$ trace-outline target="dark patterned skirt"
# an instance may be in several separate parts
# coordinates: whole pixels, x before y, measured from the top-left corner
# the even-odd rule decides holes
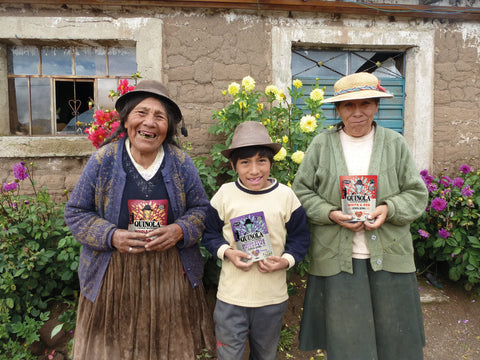
[[[414,273],[401,274],[382,271],[373,271],[368,260],[353,259],[354,274],[342,273],[329,277],[313,276],[308,277],[307,287],[299,337],[300,349],[306,351],[321,349],[326,350],[328,360],[423,360],[423,348],[425,341],[422,312],[416,276]]]
[[[111,259],[96,300],[94,304],[82,295],[79,300],[77,323],[75,333],[73,354],[75,360],[169,360],[173,359],[192,360],[205,349],[215,350],[212,313],[207,304],[203,287],[192,288],[182,266],[177,249],[174,247],[165,252],[145,252],[141,254],[123,254],[115,251]]]

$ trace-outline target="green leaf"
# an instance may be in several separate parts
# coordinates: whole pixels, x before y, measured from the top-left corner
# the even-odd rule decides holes
[[[11,309],[15,308],[14,307],[14,302],[12,298],[7,298],[6,301],[7,308],[8,307]]]
[[[52,329],[51,336],[51,338],[53,338],[62,330],[63,326],[63,324],[60,324],[56,326]]]

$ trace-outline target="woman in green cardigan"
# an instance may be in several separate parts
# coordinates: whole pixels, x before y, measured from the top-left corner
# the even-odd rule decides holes
[[[414,253],[409,224],[420,216],[427,206],[428,193],[415,165],[407,144],[400,134],[377,125],[374,121],[380,99],[393,96],[385,91],[376,77],[368,73],[356,73],[342,78],[334,84],[335,95],[323,102],[334,103],[342,121],[334,129],[323,132],[316,137],[307,150],[292,187],[306,210],[311,232],[310,267],[300,332],[300,350],[325,349],[329,360],[416,360],[423,359],[424,334],[422,313],[415,272]],[[347,175],[365,179],[369,176],[377,176],[376,205],[365,221],[352,221],[352,215],[343,214],[339,177]],[[351,192],[345,191],[343,195],[356,194],[354,185]]]

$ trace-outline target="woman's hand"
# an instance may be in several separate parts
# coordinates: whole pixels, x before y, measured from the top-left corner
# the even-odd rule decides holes
[[[388,214],[388,205],[384,204],[377,207],[375,209],[369,216],[370,221],[366,221],[364,225],[365,229],[370,231],[379,228],[385,221]]]
[[[284,269],[286,269],[289,267],[289,263],[287,259],[277,256],[271,256],[266,259],[261,260],[257,262],[258,266],[258,270],[262,273],[269,273]]]
[[[346,222],[352,219],[352,216],[343,214],[341,210],[334,210],[329,213],[329,218],[334,222],[345,228],[350,230],[356,232],[360,231],[364,229],[364,222]]]
[[[228,258],[236,267],[244,271],[247,271],[251,269],[254,263],[252,262],[244,262],[242,259],[244,258],[251,259],[251,256],[239,250],[235,250],[230,248],[225,251],[224,256]]]
[[[177,242],[183,239],[183,229],[177,224],[173,223],[168,225],[158,228],[146,234],[145,235],[146,241],[148,241],[145,246],[146,251],[165,251],[175,246]]]
[[[124,253],[141,253],[145,251],[145,245],[148,243],[145,238],[145,234],[136,232],[130,232],[126,230],[122,229],[118,229],[113,232],[111,243],[113,247],[115,247],[119,252]]]

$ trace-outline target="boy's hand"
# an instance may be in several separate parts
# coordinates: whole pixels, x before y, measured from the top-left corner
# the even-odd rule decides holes
[[[280,270],[286,269],[289,267],[289,263],[287,259],[277,256],[271,256],[266,259],[261,260],[257,262],[258,266],[258,270],[263,273],[268,273]]]
[[[247,271],[251,269],[253,265],[253,262],[244,262],[242,259],[244,258],[251,259],[251,256],[239,250],[227,249],[224,254],[224,256],[228,258],[236,267],[244,271]]]

